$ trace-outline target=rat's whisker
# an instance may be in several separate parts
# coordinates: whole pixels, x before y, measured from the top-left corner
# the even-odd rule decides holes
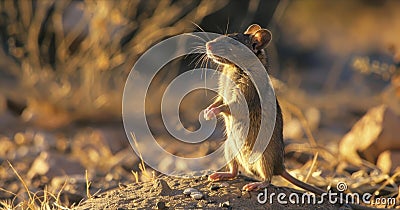
[[[188,55],[193,54],[201,54],[205,53],[202,51],[204,51],[202,46],[195,46],[190,52],[186,54],[184,58],[187,58]],[[190,65],[192,63],[191,61]]]
[[[195,46],[192,46],[190,49],[190,50],[189,54],[194,52],[195,53],[204,53],[205,51],[205,47],[200,44],[199,44]]]
[[[200,43],[204,44],[208,41],[202,37],[201,37],[198,35],[191,33],[189,34],[187,34],[194,37],[200,40],[201,41],[203,41]]]
[[[203,54],[200,61],[199,59],[199,63],[196,64],[199,64],[200,62],[200,67],[202,70],[206,70],[204,67],[204,63],[205,57]]]
[[[202,29],[204,28],[202,28],[196,23],[192,21],[191,22],[192,24],[196,26],[196,28],[197,28],[203,32],[206,32]]]
[[[225,33],[226,36],[228,33],[229,24],[230,18],[228,17],[226,28]]]
[[[195,63],[195,68],[196,68],[201,59],[201,58],[203,55],[199,53],[197,53],[199,54],[195,56],[193,60],[188,64],[190,65],[194,64],[192,63],[195,62],[194,65]]]
[[[199,58],[201,58],[197,64],[200,64],[200,68],[204,68],[203,69],[207,67],[206,62],[207,64],[208,59],[207,61],[208,58],[206,54],[201,54],[203,55]]]
[[[206,51],[205,47],[196,47],[193,49],[197,50],[197,53],[206,53]]]
[[[202,53],[201,55],[198,56],[200,57],[196,57],[199,59],[197,59],[194,67],[196,68],[200,65],[199,64],[203,58],[203,57]],[[200,67],[201,69],[201,66]]]
[[[194,53],[204,53],[205,51],[205,47],[200,46],[196,46],[194,47],[193,47],[189,53],[189,54]]]
[[[217,63],[217,67],[216,68],[217,70],[220,69],[220,65],[221,64]],[[212,77],[214,77],[217,72],[218,71],[214,71]]]
[[[206,40],[202,38],[200,39],[202,39],[206,42],[211,40],[211,39],[208,35],[206,31],[202,29],[199,25],[193,22],[191,23],[194,25],[203,32],[205,33],[207,40]]]

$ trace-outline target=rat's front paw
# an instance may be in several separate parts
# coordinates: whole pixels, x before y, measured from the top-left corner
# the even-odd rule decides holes
[[[220,109],[213,107],[210,108],[210,107],[204,110],[204,118],[207,120],[209,120],[214,117],[218,114],[220,113]]]

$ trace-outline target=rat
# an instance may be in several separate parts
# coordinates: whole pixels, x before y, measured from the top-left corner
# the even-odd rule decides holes
[[[219,79],[218,95],[214,102],[204,110],[204,118],[207,120],[214,116],[221,115],[223,116],[226,128],[227,142],[224,149],[225,157],[232,157],[235,147],[240,144],[235,136],[245,136],[241,132],[247,132],[236,128],[240,126],[241,121],[231,114],[229,106],[237,102],[239,91],[243,94],[248,106],[250,123],[248,132],[243,146],[238,153],[228,164],[230,172],[215,172],[209,176],[209,180],[214,181],[234,179],[238,174],[238,169],[239,165],[243,167],[245,171],[262,179],[261,181],[247,184],[242,189],[248,191],[258,190],[267,187],[271,182],[273,176],[278,175],[295,185],[301,188],[316,194],[321,195],[327,192],[319,188],[303,182],[290,175],[285,168],[284,159],[283,124],[282,114],[278,99],[275,99],[276,103],[276,120],[272,136],[268,145],[260,158],[252,164],[249,163],[248,159],[256,140],[259,129],[266,129],[260,128],[261,120],[261,103],[256,89],[248,74],[235,64],[224,58],[214,55],[217,51],[221,52],[220,48],[226,46],[224,43],[228,39],[217,38],[206,43],[206,49],[207,57],[219,65],[218,70],[222,72],[222,76]],[[271,42],[272,36],[271,32],[267,29],[262,28],[256,24],[251,24],[244,33],[236,33],[225,35],[247,46],[259,59],[269,74],[269,68],[267,60],[267,55],[264,49]],[[351,207],[358,209],[376,209],[358,205],[350,204]],[[234,84],[225,82],[227,76],[234,82]]]
[[[247,73],[228,60],[214,55],[214,53],[221,45],[219,38],[206,43],[207,56],[214,62],[220,65],[220,69],[223,75],[231,79],[236,84],[236,90],[226,83],[220,80],[218,91],[219,95],[214,102],[204,110],[204,118],[209,119],[214,115],[221,114],[224,118],[228,142],[234,141],[234,135],[238,132],[246,132],[241,130],[239,131],[231,130],[233,124],[242,122],[236,120],[231,114],[229,108],[229,104],[235,101],[236,95],[241,91],[248,105],[250,123],[247,138],[239,153],[228,165],[231,171],[227,172],[217,172],[210,175],[209,179],[213,181],[235,178],[238,174],[238,168],[240,164],[248,173],[255,175],[261,178],[261,182],[250,183],[244,186],[243,190],[249,191],[264,188],[270,184],[271,180],[274,175],[279,175],[295,185],[312,192],[319,194],[325,191],[300,181],[289,174],[286,170],[284,164],[283,122],[281,110],[278,100],[276,98],[276,120],[275,125],[271,139],[261,158],[252,164],[248,163],[247,159],[256,140],[258,132],[260,128],[261,120],[261,105],[259,96],[255,87]],[[227,36],[238,41],[248,47],[259,59],[266,68],[268,73],[267,57],[264,48],[266,48],[272,39],[272,34],[268,29],[264,29],[256,24],[251,24],[244,33],[240,33],[228,34]],[[233,151],[229,145],[224,148],[225,156],[229,157]]]

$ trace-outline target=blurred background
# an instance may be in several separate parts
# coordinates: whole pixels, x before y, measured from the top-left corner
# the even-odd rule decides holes
[[[44,189],[56,194],[63,187],[62,200],[67,205],[77,203],[87,196],[85,192],[88,178],[91,182],[90,189],[92,193],[115,187],[119,184],[147,180],[152,173],[149,168],[139,167],[140,160],[130,147],[124,132],[121,115],[122,95],[125,81],[135,61],[150,47],[166,38],[186,32],[203,31],[223,34],[243,31],[253,22],[271,30],[273,34],[273,42],[268,48],[276,92],[283,106],[285,121],[285,138],[288,142],[287,151],[289,166],[300,168],[300,174],[307,174],[316,150],[320,150],[318,169],[322,176],[342,173],[344,178],[367,164],[352,164],[359,168],[338,167],[339,142],[353,130],[353,126],[372,108],[381,105],[390,107],[390,116],[400,115],[400,78],[399,74],[400,52],[400,2],[395,0],[315,1],[263,1],[259,0],[239,1],[184,0],[114,1],[22,1],[0,0],[0,200],[17,198],[14,202],[26,199],[24,184],[33,192],[43,193]],[[149,91],[146,112],[151,128],[158,141],[171,153],[187,157],[200,156],[210,153],[221,144],[223,139],[221,123],[211,139],[192,148],[171,138],[165,130],[159,115],[161,98],[166,86],[174,77],[196,65],[196,56],[190,56],[170,63],[156,77]],[[194,91],[186,96],[179,109],[184,128],[195,130],[199,127],[198,116],[200,111],[209,105],[215,95],[204,91]],[[394,164],[376,168],[368,166],[382,174],[394,174]],[[391,141],[399,142],[392,132],[385,148],[392,146]],[[375,165],[382,149],[369,159],[371,164]],[[391,129],[399,126],[397,118],[390,121]],[[382,119],[378,127],[384,130]]]

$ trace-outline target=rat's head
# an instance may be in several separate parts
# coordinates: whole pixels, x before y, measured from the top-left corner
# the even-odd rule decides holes
[[[255,24],[251,24],[244,33],[239,33],[229,34],[225,36],[220,37],[206,43],[206,48],[207,56],[215,62],[219,64],[226,64],[230,65],[233,63],[226,59],[216,55],[216,54],[223,55],[229,53],[230,51],[228,48],[233,45],[239,44],[231,39],[233,39],[241,43],[249,48],[260,60],[264,57],[264,53],[263,49],[269,44],[272,38],[272,35],[270,31],[266,29],[262,29],[259,25]]]

